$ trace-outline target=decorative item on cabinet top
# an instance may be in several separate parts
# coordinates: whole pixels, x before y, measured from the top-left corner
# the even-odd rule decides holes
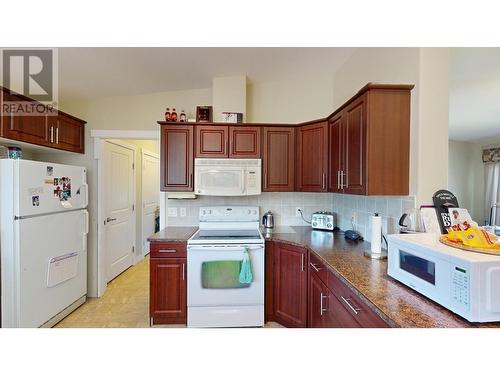
[[[212,122],[212,106],[197,106],[196,109],[196,122],[208,123]]]
[[[222,112],[222,114],[223,122],[228,123],[243,123],[243,113],[229,112]]]

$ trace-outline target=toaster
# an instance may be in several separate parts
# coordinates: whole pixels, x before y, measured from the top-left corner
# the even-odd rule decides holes
[[[313,229],[316,229],[333,231],[336,226],[336,214],[331,212],[321,211],[320,212],[316,212],[312,214],[311,221],[311,225]]]

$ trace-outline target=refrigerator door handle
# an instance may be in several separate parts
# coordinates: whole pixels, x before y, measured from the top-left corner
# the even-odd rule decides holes
[[[84,195],[85,199],[84,203],[84,207],[87,207],[88,205],[89,196],[88,189],[88,184],[84,183],[86,184],[83,184],[80,188],[80,190],[83,186],[84,190],[84,194],[86,195]]]
[[[89,231],[89,212],[86,210],[82,211],[84,212],[85,218],[85,228],[84,235],[88,235]]]

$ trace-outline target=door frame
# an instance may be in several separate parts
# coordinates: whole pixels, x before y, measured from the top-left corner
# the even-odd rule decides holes
[[[141,213],[141,255],[138,260],[142,260],[144,257],[144,249],[142,248],[143,244],[143,239],[142,237],[144,233],[144,177],[144,155],[146,155],[157,159],[160,164],[160,156],[157,154],[147,150],[141,149],[141,190],[142,194],[141,195],[141,203],[140,207]],[[160,207],[161,192],[159,192],[159,199],[158,204]],[[158,168],[158,175],[160,174],[160,170]],[[160,211],[161,213],[161,208]]]
[[[156,131],[118,130],[91,130],[91,136],[94,141],[94,157],[97,163],[97,255],[97,297],[103,296],[107,288],[106,271],[105,267],[106,263],[104,250],[105,246],[104,237],[104,226],[105,214],[101,200],[104,196],[103,171],[103,141],[120,139],[124,140],[129,139],[160,140],[160,129]],[[160,194],[160,228],[166,224],[166,216],[165,209],[161,210],[161,207],[165,207],[166,202],[166,198],[165,194]]]

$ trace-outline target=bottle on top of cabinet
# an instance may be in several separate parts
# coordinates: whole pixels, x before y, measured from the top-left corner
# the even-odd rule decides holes
[[[167,106],[165,114],[165,121],[167,122],[171,121],[171,115],[170,110]]]
[[[171,117],[170,115],[171,120],[169,121],[176,122],[177,122],[178,118],[177,113],[175,108],[174,107],[171,113]]]

